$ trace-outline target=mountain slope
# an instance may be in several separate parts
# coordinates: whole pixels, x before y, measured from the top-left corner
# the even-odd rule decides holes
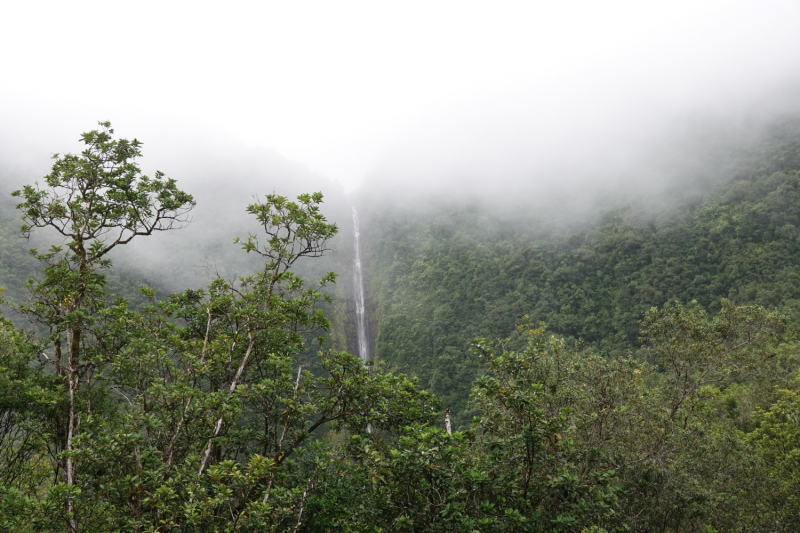
[[[667,195],[633,197],[614,208],[596,212],[594,220],[554,229],[540,213],[502,213],[476,203],[435,210],[389,207],[382,216],[373,216],[365,231],[377,325],[376,356],[416,375],[465,421],[468,417],[466,400],[477,366],[467,347],[473,337],[504,338],[528,315],[532,321],[544,321],[551,331],[612,355],[638,347],[639,322],[648,308],[676,299],[685,302],[693,300],[714,311],[722,298],[786,309],[798,307],[800,296],[800,121],[792,120],[771,126],[760,143],[739,151],[732,171],[700,194],[685,194],[679,189]]]

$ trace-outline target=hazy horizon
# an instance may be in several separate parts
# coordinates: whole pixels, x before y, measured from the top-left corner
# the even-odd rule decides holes
[[[97,2],[31,2],[7,6],[2,24],[0,149],[4,167],[47,173],[49,153],[79,150],[78,135],[109,119],[120,136],[144,141],[144,170],[158,169],[182,182],[192,177],[177,175],[215,156],[219,161],[244,157],[283,158],[340,184],[349,193],[366,183],[402,181],[412,186],[503,180],[562,180],[561,173],[586,173],[586,165],[623,168],[647,142],[686,117],[701,116],[740,120],[756,107],[797,111],[800,36],[793,26],[800,17],[800,5],[792,2],[685,2],[656,7],[634,2],[589,3],[441,2],[309,2],[231,3],[222,8],[207,1],[186,6],[144,2],[132,10]]]

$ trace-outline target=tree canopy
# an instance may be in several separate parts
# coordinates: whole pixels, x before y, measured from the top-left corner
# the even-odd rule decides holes
[[[194,199],[161,173],[146,178],[137,166],[141,142],[114,138],[110,123],[83,135],[84,153],[56,157],[51,175],[16,192],[24,233],[48,230],[58,238],[49,250],[32,252],[42,271],[27,283],[28,300],[13,307],[31,320],[21,329],[0,316],[0,531],[357,531],[571,532],[792,531],[798,530],[798,359],[792,298],[796,167],[774,170],[775,157],[681,214],[655,221],[637,217],[629,205],[604,216],[597,227],[539,239],[495,231],[479,211],[440,212],[433,222],[390,217],[369,228],[371,293],[377,303],[378,359],[367,364],[344,350],[328,312],[341,319],[343,304],[327,288],[337,280],[333,272],[301,277],[298,265],[327,255],[339,228],[322,213],[323,194],[265,195],[244,208],[259,229],[234,241],[259,264],[250,273],[167,295],[145,285],[138,292],[112,293],[108,281],[118,249],[129,242],[186,224]],[[790,154],[799,144],[774,149]],[[455,428],[444,422],[454,412]]]

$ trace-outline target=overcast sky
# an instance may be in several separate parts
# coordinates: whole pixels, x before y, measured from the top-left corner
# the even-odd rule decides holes
[[[101,120],[111,120],[121,136],[144,139],[147,155],[196,138],[223,138],[255,147],[269,147],[353,189],[373,170],[399,154],[415,154],[421,167],[436,153],[452,159],[479,149],[488,152],[487,165],[534,146],[565,142],[578,129],[599,136],[613,136],[607,125],[643,127],[642,116],[661,118],[698,109],[718,111],[747,105],[800,74],[800,1],[552,1],[548,2],[456,1],[304,1],[216,2],[27,0],[0,4],[0,140],[4,153],[33,154],[38,150],[56,151]]]

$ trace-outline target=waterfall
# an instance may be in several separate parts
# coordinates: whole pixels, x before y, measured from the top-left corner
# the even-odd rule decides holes
[[[354,294],[356,310],[358,347],[358,355],[366,365],[369,360],[368,342],[366,328],[366,313],[364,287],[360,249],[360,239],[359,222],[357,210],[352,207],[354,234],[354,246],[355,250],[354,259]]]

